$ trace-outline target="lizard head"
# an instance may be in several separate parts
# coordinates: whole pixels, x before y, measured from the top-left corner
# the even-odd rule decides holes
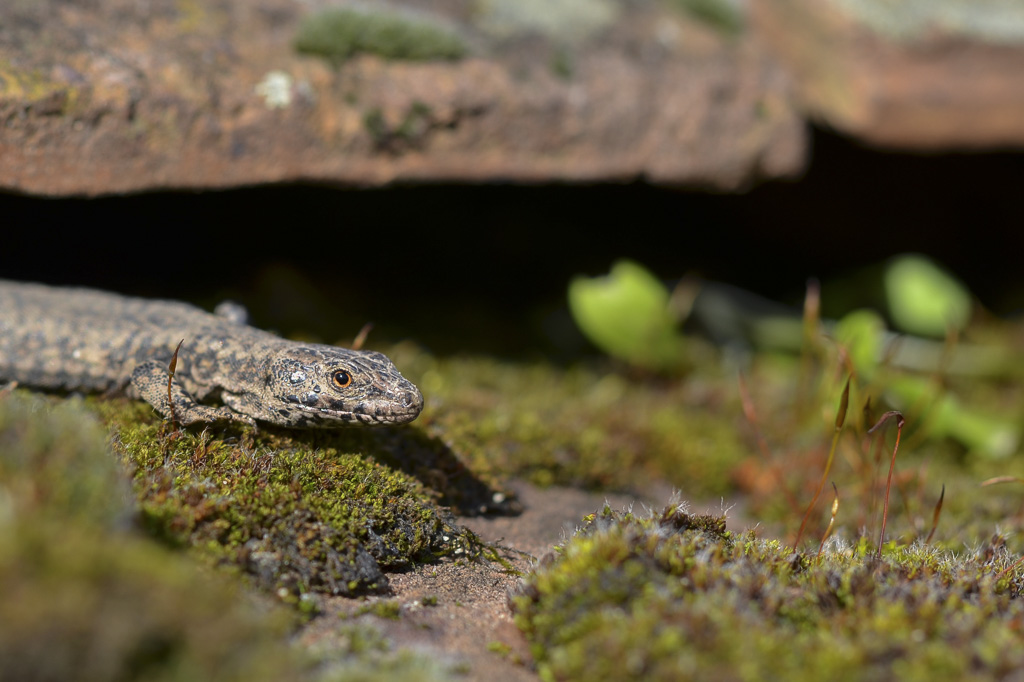
[[[416,419],[423,406],[423,398],[418,388],[402,376],[391,361],[382,353],[370,351],[356,351],[330,346],[309,344],[285,347],[277,352],[267,368],[265,401],[272,415],[266,420],[285,426],[310,427],[336,427],[351,424],[403,424]]]

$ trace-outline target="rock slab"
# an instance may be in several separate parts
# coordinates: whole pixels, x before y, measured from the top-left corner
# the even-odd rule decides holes
[[[14,0],[0,4],[0,190],[45,195],[98,195],[168,189],[204,189],[289,181],[373,187],[395,182],[614,182],[635,180],[733,190],[763,179],[798,174],[806,160],[806,125],[791,103],[789,82],[781,69],[745,42],[730,39],[692,21],[668,3],[625,3],[614,21],[598,22],[582,35],[551,36],[528,26],[504,34],[492,28],[496,16],[480,14],[487,3],[428,1],[369,5],[382,11],[429,13],[465,40],[468,54],[460,60],[399,61],[364,52],[337,64],[297,52],[293,45],[299,24],[319,3],[288,0],[116,0],[77,2],[62,0]]]

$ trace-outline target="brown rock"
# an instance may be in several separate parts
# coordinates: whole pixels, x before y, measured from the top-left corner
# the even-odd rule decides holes
[[[818,0],[762,0],[751,4],[758,33],[793,74],[801,102],[808,114],[831,127],[874,144],[905,149],[978,149],[1024,145],[1024,35],[1018,40],[973,29],[966,11],[956,14],[966,25],[939,21],[941,10],[957,2],[934,0],[923,14],[912,12],[908,4],[865,1],[857,4],[863,12],[892,13],[858,16],[840,9],[841,2]],[[994,2],[981,2],[972,10],[978,13],[994,11]],[[1010,3],[1005,3],[1006,11],[1021,12]],[[1024,23],[1024,18],[1015,15],[1007,19]]]
[[[335,67],[318,58],[297,54],[291,46],[303,7],[287,0],[174,0],[82,2],[17,0],[0,4],[0,189],[50,195],[94,195],[171,188],[218,188],[258,183],[303,181],[376,186],[396,181],[626,181],[643,177],[653,182],[734,189],[760,178],[791,175],[803,169],[806,142],[803,121],[790,109],[785,76],[751,47],[722,39],[660,3],[633,4],[597,39],[560,47],[544,36],[499,42],[477,28],[467,2],[429,3],[466,37],[471,56],[459,61],[405,62],[361,54]]]

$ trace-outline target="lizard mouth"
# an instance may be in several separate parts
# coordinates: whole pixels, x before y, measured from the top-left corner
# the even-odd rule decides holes
[[[386,412],[372,410],[366,411],[341,410],[319,407],[311,407],[304,405],[296,406],[304,412],[316,415],[321,415],[333,421],[368,424],[404,424],[412,421],[419,415],[419,410],[404,412],[397,412],[393,410]]]
[[[422,410],[423,404],[422,396],[417,392],[408,392],[400,399],[391,399],[364,401],[353,406],[337,407],[329,407],[299,403],[293,405],[308,414],[321,416],[323,421],[368,424],[367,425],[386,424],[395,425],[408,423],[416,419]]]

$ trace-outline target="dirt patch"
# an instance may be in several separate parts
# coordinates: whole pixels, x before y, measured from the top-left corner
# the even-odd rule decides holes
[[[325,614],[311,622],[299,636],[303,644],[329,646],[338,633],[339,618],[375,625],[394,645],[425,653],[432,659],[465,672],[463,679],[484,682],[492,680],[536,680],[527,644],[514,623],[508,605],[508,593],[520,580],[494,564],[447,561],[438,564],[421,566],[411,572],[388,575],[392,594],[367,600],[332,598],[325,601]],[[520,481],[511,485],[523,502],[524,512],[517,517],[465,518],[460,522],[488,541],[495,541],[526,554],[508,553],[512,563],[519,571],[527,571],[534,561],[529,555],[538,557],[573,531],[584,516],[600,509],[606,502],[616,509],[638,503],[659,504],[668,499],[669,490],[653,490],[641,497],[627,495],[591,493],[569,488],[539,488]],[[368,609],[366,605],[394,599],[401,605],[399,618],[389,618],[369,613],[354,615]]]

